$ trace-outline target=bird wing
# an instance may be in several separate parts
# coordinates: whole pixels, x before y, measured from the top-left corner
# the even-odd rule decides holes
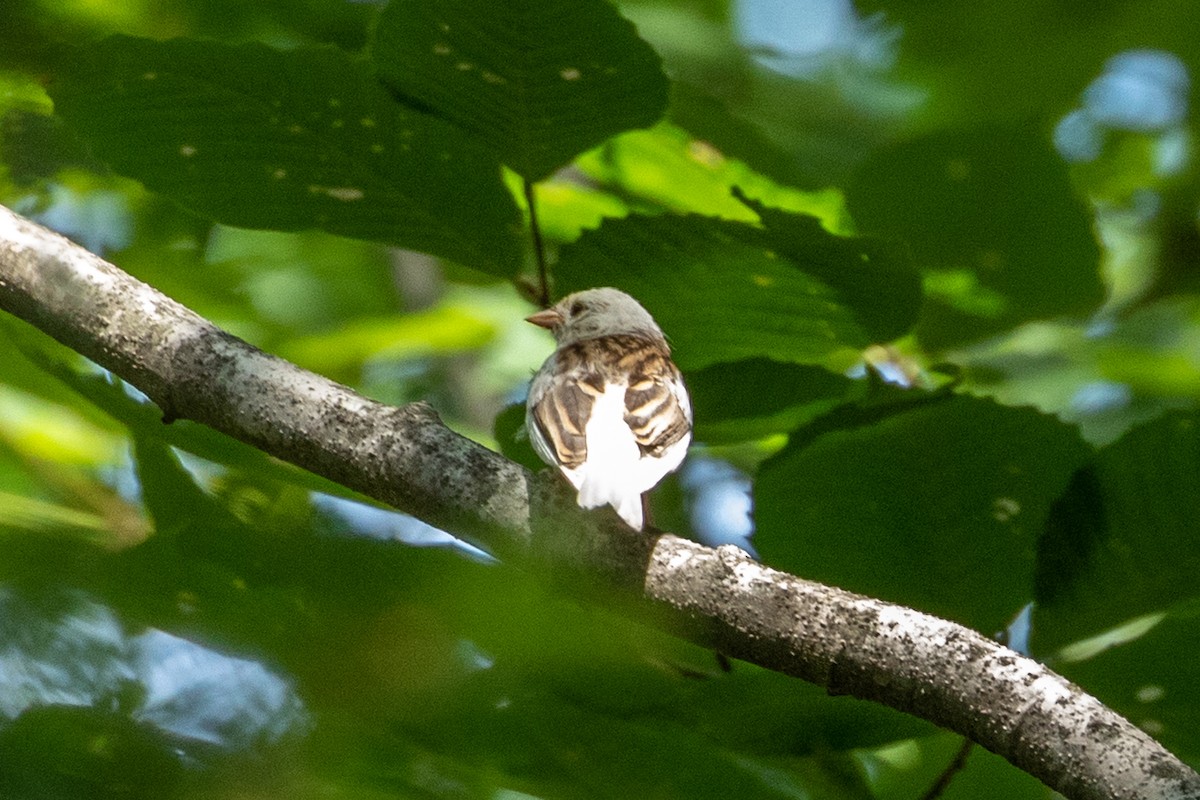
[[[603,383],[596,372],[588,373],[577,368],[572,368],[565,371],[556,371],[540,376],[531,391],[530,415],[553,461],[567,469],[576,469],[587,459],[586,427],[596,398],[603,389]]]
[[[534,447],[543,460],[556,465],[578,492],[578,504],[587,509],[609,504],[634,530],[643,529],[642,495],[680,465],[691,439],[692,409],[679,371],[671,361],[666,343],[652,341],[643,337],[621,334],[585,340],[560,347],[535,376],[527,403],[527,424]]]
[[[627,355],[623,367],[630,377],[625,396],[625,422],[633,432],[643,455],[659,458],[671,446],[690,436],[692,424],[692,412],[681,374],[662,349],[644,347]]]
[[[691,435],[692,411],[680,372],[670,359],[667,348],[637,336],[614,335],[580,342],[559,350],[552,365],[538,374],[531,389],[529,415],[546,450],[543,456],[569,470],[579,468],[588,457],[587,427],[598,399],[608,391],[624,387],[624,421],[633,434],[642,455],[656,458]]]

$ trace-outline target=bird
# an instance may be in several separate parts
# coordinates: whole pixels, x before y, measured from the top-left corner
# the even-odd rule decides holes
[[[526,425],[532,445],[542,460],[560,471],[577,491],[578,506],[589,509],[610,505],[632,529],[642,531],[645,523],[643,495],[681,465],[692,439],[693,411],[680,371],[673,362],[666,337],[651,315],[630,294],[605,286],[568,295],[553,306],[525,318],[529,322],[552,331],[558,346],[533,377],[526,405]]]

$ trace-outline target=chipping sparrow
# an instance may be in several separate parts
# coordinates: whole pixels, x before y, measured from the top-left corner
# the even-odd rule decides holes
[[[671,360],[664,334],[647,311],[629,295],[612,288],[597,288],[569,295],[550,308],[531,315],[527,321],[553,331],[558,346],[534,377],[527,400],[526,423],[534,449],[545,462],[557,467],[578,491],[578,504],[585,509],[610,504],[631,527],[640,531],[644,525],[642,495],[681,464],[691,439],[692,409],[680,372]]]

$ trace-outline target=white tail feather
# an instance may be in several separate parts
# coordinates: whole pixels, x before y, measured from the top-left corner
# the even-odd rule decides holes
[[[596,399],[586,427],[587,459],[576,471],[578,475],[578,504],[586,509],[610,504],[631,527],[640,530],[643,525],[641,495],[648,487],[643,487],[639,465],[641,454],[633,434],[624,420],[625,406],[624,399],[626,386],[609,384]]]
[[[672,445],[658,457],[643,457],[634,435],[624,420],[625,385],[610,384],[595,400],[586,428],[587,457],[584,463],[573,469],[562,469],[563,473],[578,491],[577,502],[581,507],[590,509],[609,504],[634,530],[642,530],[644,526],[642,495],[651,489],[668,473],[676,469],[685,456],[690,437],[686,437]]]

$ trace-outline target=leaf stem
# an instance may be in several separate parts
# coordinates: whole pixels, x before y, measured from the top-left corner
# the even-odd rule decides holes
[[[954,777],[965,767],[967,759],[975,743],[964,737],[963,742],[953,760],[948,764],[935,782],[926,793],[922,796],[922,800],[938,800],[948,787]]]
[[[529,213],[531,236],[538,269],[538,291],[537,300],[541,307],[545,308],[550,306],[550,295],[548,273],[543,240],[537,215],[535,201],[535,184],[527,179],[523,179],[523,190]]]

